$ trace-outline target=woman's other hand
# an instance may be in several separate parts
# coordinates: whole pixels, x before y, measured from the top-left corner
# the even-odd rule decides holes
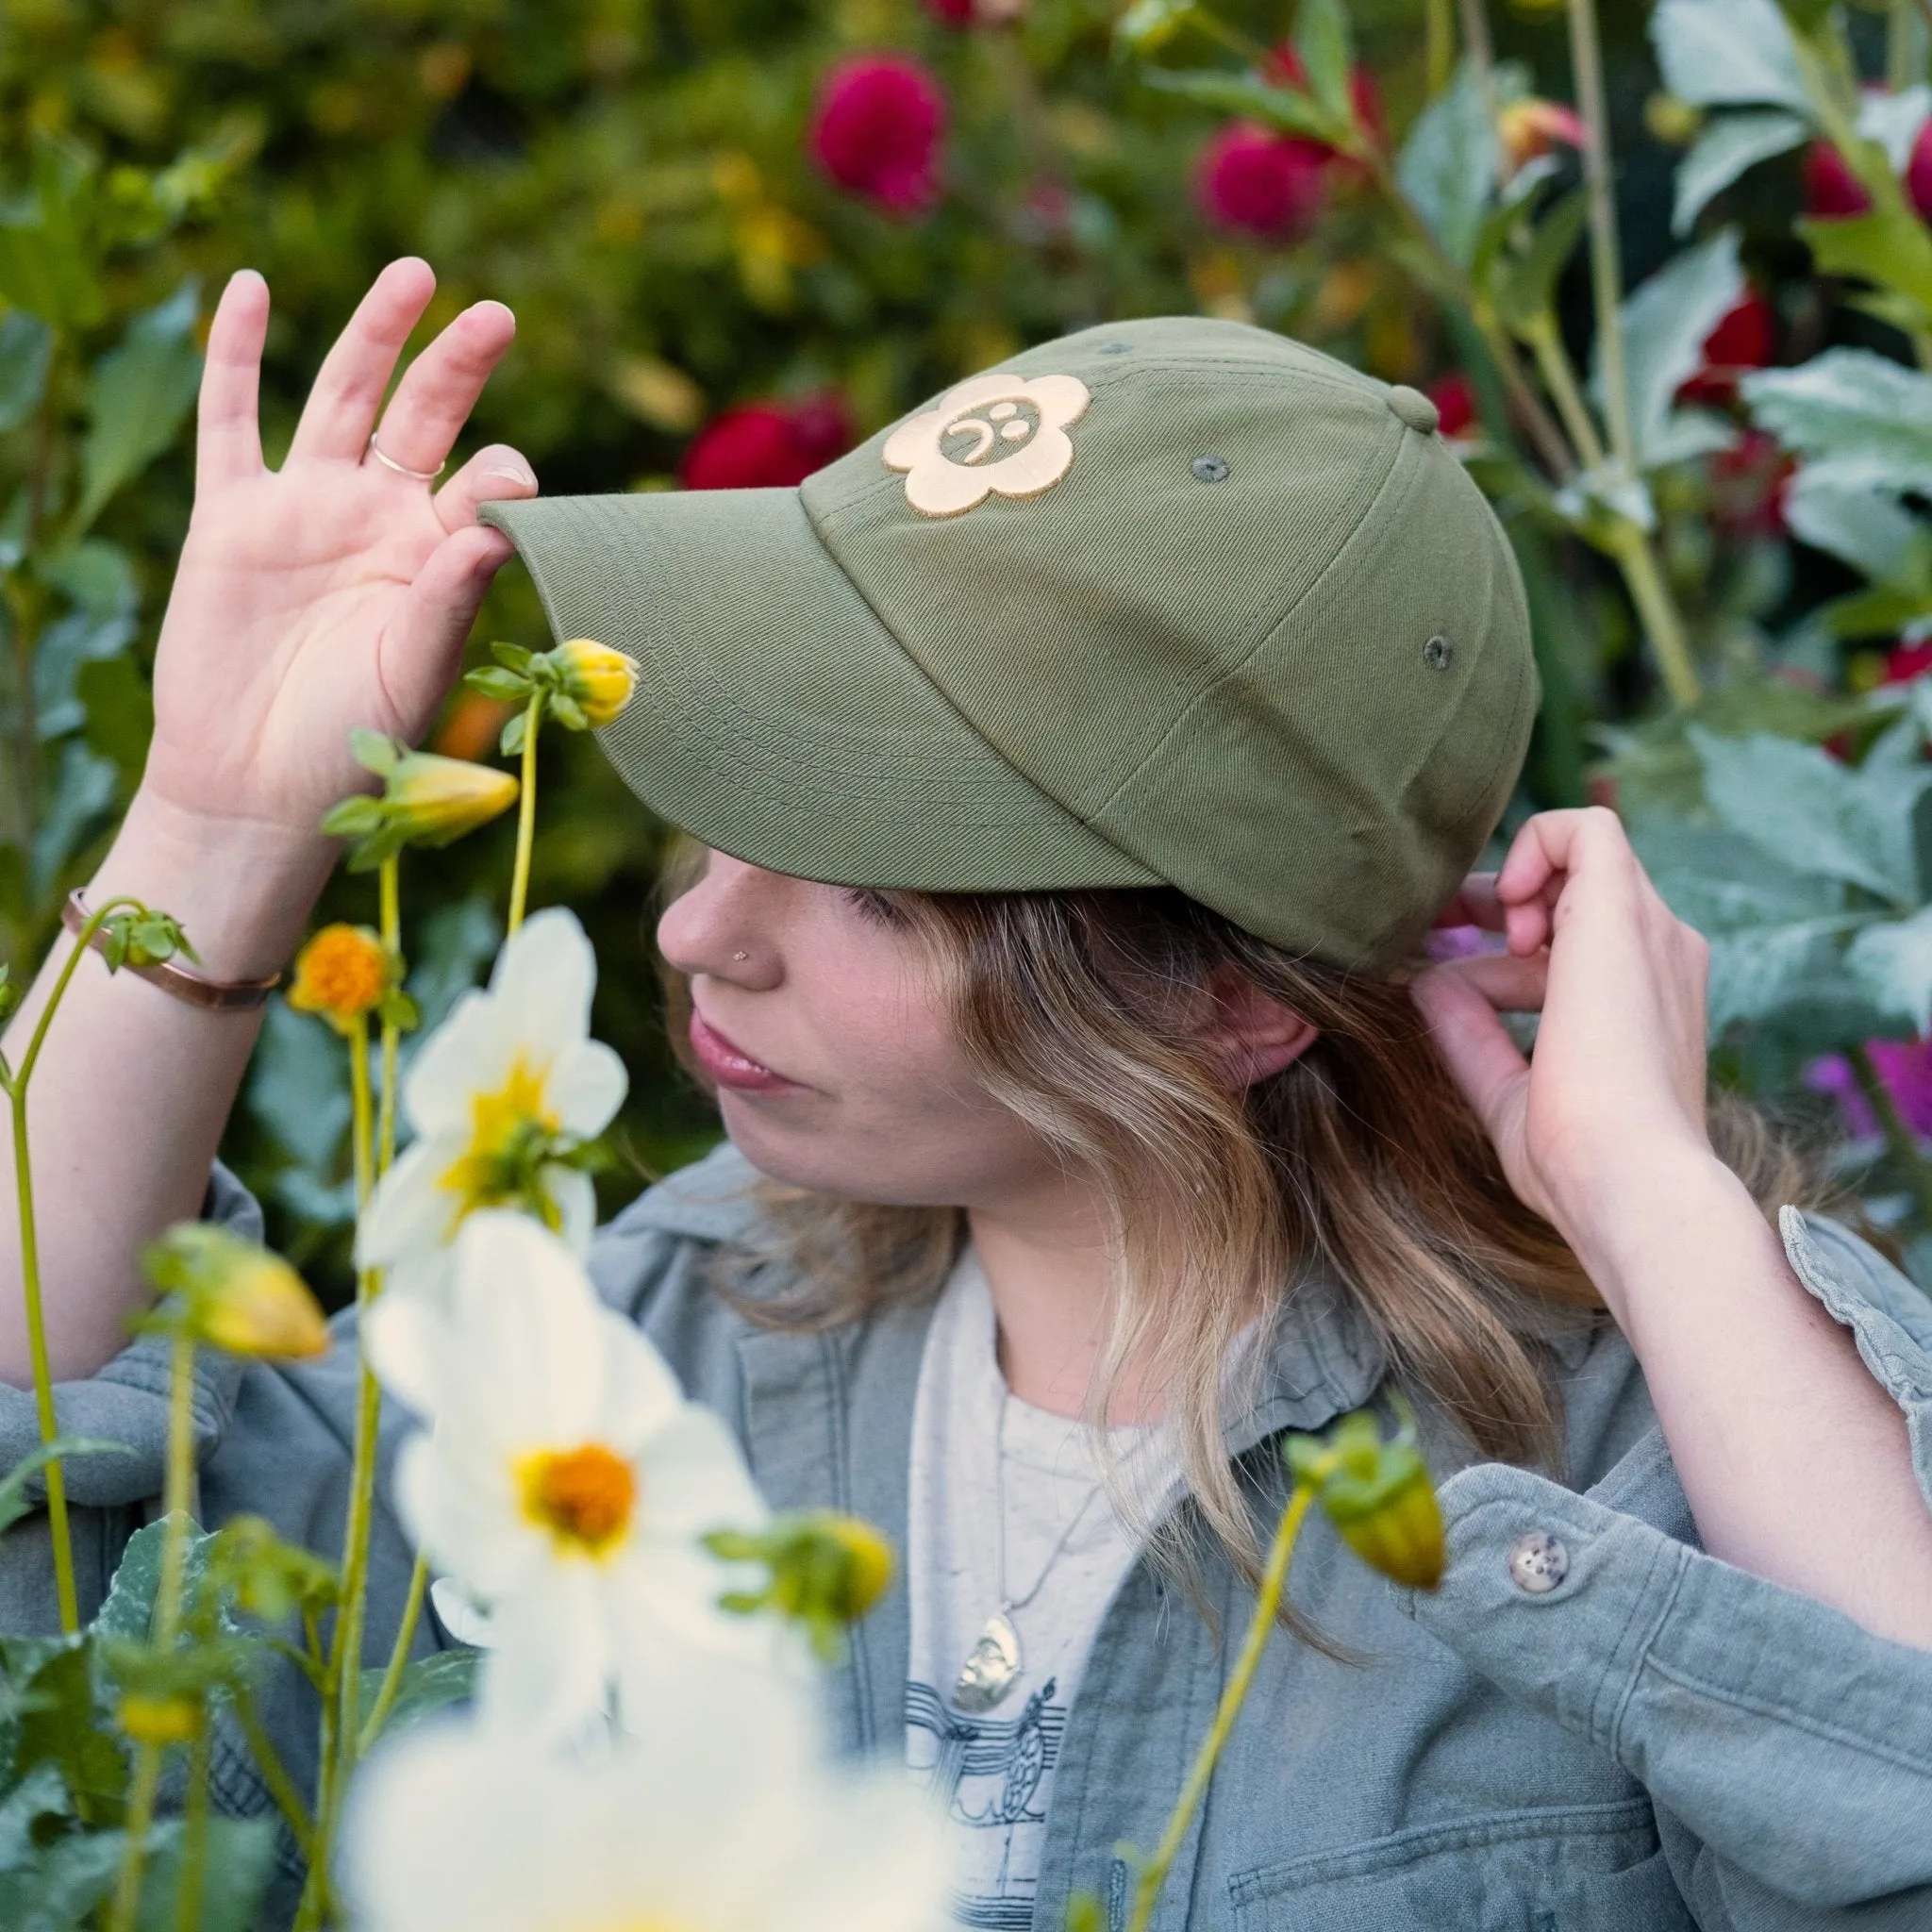
[[[457,316],[408,367],[385,408],[382,401],[402,348],[434,294],[435,275],[422,259],[392,261],[375,281],[320,370],[281,469],[264,467],[258,425],[258,389],[270,295],[262,277],[245,270],[230,279],[213,317],[199,404],[196,491],[191,527],[163,624],[155,672],[156,727],[136,814],[158,810],[176,826],[239,830],[319,864],[330,849],[315,828],[326,808],[367,781],[345,749],[350,728],[366,725],[412,741],[424,731],[456,674],[463,642],[490,579],[511,552],[508,540],[475,521],[479,501],[534,495],[537,481],[524,458],[502,446],[485,448],[439,488],[396,472],[368,452],[379,417],[381,451],[408,469],[432,474],[444,462],[485,383],[515,334],[512,313],[500,303],[480,302]]]
[[[1499,874],[1474,875],[1439,923],[1475,925],[1507,936],[1507,952],[1454,960],[1419,976],[1414,992],[1440,1052],[1491,1134],[1511,1186],[1525,1204],[1553,1223],[1585,1258],[1598,1250],[1615,1216],[1641,1204],[1645,1189],[1664,1167],[1714,1160],[1705,1124],[1707,942],[1665,907],[1611,811],[1591,808],[1542,812],[1522,827]],[[1525,1058],[1497,1017],[1502,1010],[1541,1013],[1533,1058]]]

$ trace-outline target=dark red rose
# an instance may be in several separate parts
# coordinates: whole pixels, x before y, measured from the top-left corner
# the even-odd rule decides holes
[[[1724,408],[1736,400],[1739,375],[1748,371],[1769,366],[1775,350],[1775,314],[1769,302],[1755,291],[1749,291],[1719,322],[1702,345],[1703,367],[1681,386],[1676,396],[1682,402]]]
[[[703,427],[686,448],[680,474],[686,487],[694,490],[792,487],[848,447],[854,436],[843,400],[834,391],[786,404],[759,402],[728,410]]]
[[[928,208],[938,193],[937,164],[946,116],[946,102],[936,79],[924,65],[904,56],[861,56],[832,68],[822,83],[808,135],[810,152],[826,175],[840,187],[890,212],[906,216]]]
[[[1202,151],[1195,176],[1196,196],[1205,212],[1219,225],[1274,241],[1291,241],[1307,233],[1319,218],[1325,197],[1324,171],[1333,151],[1321,144],[1240,122],[1222,129]]]
[[[1872,207],[1868,195],[1837,149],[1828,142],[1815,141],[1807,151],[1804,166],[1804,196],[1807,214],[1820,217],[1843,217],[1864,213]]]
[[[1477,425],[1475,396],[1468,377],[1459,372],[1453,372],[1436,379],[1426,387],[1425,393],[1438,408],[1440,433],[1451,438],[1462,435]]]

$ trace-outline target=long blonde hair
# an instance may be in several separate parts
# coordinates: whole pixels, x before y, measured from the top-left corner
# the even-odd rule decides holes
[[[1207,1529],[1251,1580],[1260,1561],[1255,1528],[1224,1448],[1224,1414],[1253,1390],[1224,1377],[1229,1350],[1251,1321],[1265,1334],[1311,1264],[1325,1264],[1406,1385],[1429,1399],[1484,1458],[1554,1464],[1559,1437],[1546,1346],[1554,1314],[1601,1307],[1598,1294],[1557,1232],[1516,1199],[1478,1120],[1439,1058],[1407,990],[1407,974],[1368,977],[1289,955],[1171,889],[1033,893],[873,895],[924,941],[937,964],[962,1049],[979,1079],[1062,1159],[1092,1178],[1103,1205],[1114,1283],[1111,1321],[1088,1401],[1088,1421],[1102,1424],[1127,1363],[1151,1364],[1184,1474]],[[741,1299],[754,1318],[775,1326],[827,1326],[938,1291],[966,1238],[960,1209],[863,1205],[767,1181],[759,1189],[772,1244],[748,1261],[783,1257],[800,1286],[789,1299]],[[1228,968],[1312,1024],[1319,1037],[1285,1070],[1237,1091],[1173,994]],[[1819,1198],[1808,1166],[1747,1107],[1721,1097],[1712,1109],[1713,1140],[1762,1205]],[[673,897],[702,862],[702,849],[687,846],[666,870]],[[681,1040],[689,989],[666,969],[673,1040]]]

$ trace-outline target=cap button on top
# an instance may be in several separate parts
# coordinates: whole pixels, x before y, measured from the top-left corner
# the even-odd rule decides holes
[[[1562,1541],[1549,1532],[1532,1532],[1517,1538],[1510,1546],[1507,1562],[1512,1584],[1527,1594],[1545,1594],[1557,1589],[1568,1577],[1569,1555]]]
[[[1385,399],[1390,410],[1408,427],[1424,434],[1433,434],[1439,426],[1439,412],[1435,404],[1424,394],[1406,385],[1397,385],[1387,391]]]

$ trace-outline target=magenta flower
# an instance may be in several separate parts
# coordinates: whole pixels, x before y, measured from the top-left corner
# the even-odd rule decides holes
[[[938,195],[937,163],[946,118],[946,101],[935,77],[921,62],[900,56],[875,55],[858,57],[830,70],[822,84],[808,134],[809,151],[834,184],[890,213],[913,216],[925,210]]]
[[[704,426],[685,451],[680,478],[690,490],[792,487],[850,446],[854,433],[844,400],[835,391],[825,391],[787,403],[753,403],[727,410]]]
[[[1202,208],[1218,225],[1276,242],[1293,241],[1306,234],[1319,219],[1326,195],[1326,170],[1333,152],[1321,143],[1274,132],[1252,124],[1235,123],[1221,130],[1202,152],[1195,177],[1196,195]]]
[[[1866,1043],[1866,1051],[1907,1124],[1920,1136],[1932,1136],[1932,1041],[1899,1041],[1874,1040]],[[1878,1124],[1846,1058],[1834,1055],[1813,1061],[1805,1073],[1806,1083],[1815,1091],[1829,1094],[1837,1101],[1847,1134],[1866,1139],[1879,1132]]]

